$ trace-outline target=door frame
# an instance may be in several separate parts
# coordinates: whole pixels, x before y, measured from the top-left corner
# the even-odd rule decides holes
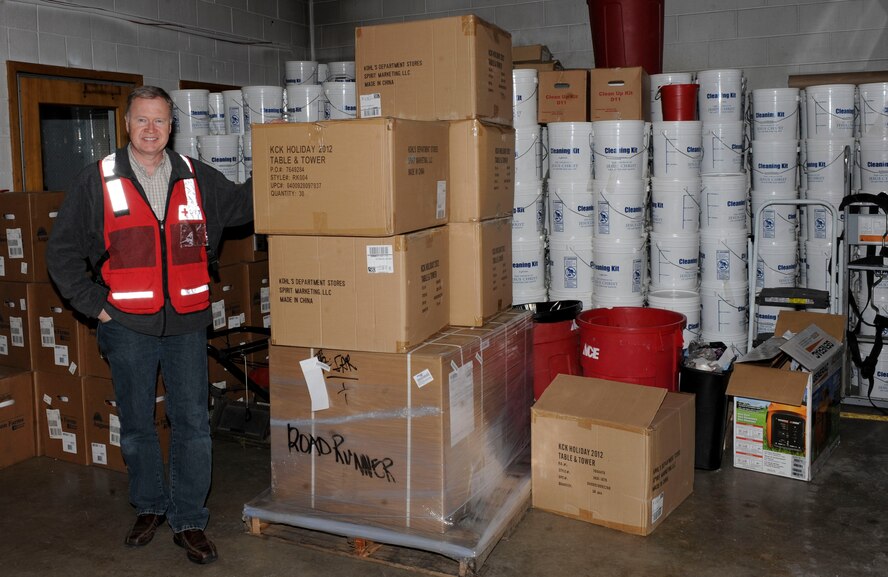
[[[62,67],[15,61],[7,61],[7,73],[13,181],[13,190],[24,190],[24,162],[22,140],[23,131],[21,126],[22,118],[20,107],[20,88],[19,79],[23,76],[35,76],[50,79],[80,80],[93,84],[127,85],[134,88],[143,85],[143,75]],[[118,146],[123,144],[119,141]]]

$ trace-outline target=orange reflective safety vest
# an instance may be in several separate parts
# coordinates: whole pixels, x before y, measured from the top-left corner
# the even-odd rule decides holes
[[[130,179],[114,174],[115,153],[98,162],[103,177],[104,207],[104,238],[108,258],[101,266],[102,281],[110,288],[108,301],[121,311],[133,314],[153,314],[162,310],[166,295],[177,313],[193,313],[209,307],[209,276],[207,264],[207,243],[206,220],[191,161],[182,155],[193,176],[176,182],[169,200],[163,225],[157,218],[148,202],[144,199]]]

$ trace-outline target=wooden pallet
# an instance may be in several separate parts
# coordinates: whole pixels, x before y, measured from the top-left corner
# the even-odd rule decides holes
[[[251,535],[288,542],[310,549],[386,565],[394,568],[405,569],[428,575],[446,577],[470,577],[479,575],[480,570],[500,539],[508,537],[524,517],[530,504],[528,498],[517,514],[501,527],[499,533],[486,549],[472,558],[456,560],[434,552],[407,547],[381,543],[355,536],[344,536],[307,529],[285,524],[266,522],[259,518],[245,516],[244,520],[247,532]]]

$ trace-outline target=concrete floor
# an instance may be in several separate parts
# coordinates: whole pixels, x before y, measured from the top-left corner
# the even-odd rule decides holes
[[[815,481],[806,483],[734,469],[728,457],[720,471],[697,471],[694,492],[650,537],[636,537],[531,509],[510,537],[500,542],[480,571],[486,577],[529,575],[600,576],[686,576],[853,577],[888,574],[888,442],[888,421],[842,419],[841,443]],[[269,447],[218,438],[215,444],[214,486],[209,503],[212,515],[208,532],[220,550],[220,561],[202,568],[187,561],[165,526],[147,548],[129,549],[121,543],[132,521],[132,510],[126,500],[126,475],[90,467],[83,467],[39,457],[0,471],[0,575],[11,577],[58,575],[75,576],[291,576],[351,575],[396,577],[423,574],[308,549],[277,540],[246,535],[242,522],[243,505],[269,486]]]

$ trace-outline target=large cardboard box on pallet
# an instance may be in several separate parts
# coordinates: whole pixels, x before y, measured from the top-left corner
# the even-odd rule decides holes
[[[19,368],[0,366],[0,469],[28,459],[36,455],[36,414],[34,402],[34,389],[31,372]]]
[[[79,321],[72,310],[68,308],[53,283],[28,283],[28,298],[31,309],[29,316],[29,328],[31,337],[31,354],[34,370],[81,376],[80,357],[80,333],[78,329]]]
[[[461,326],[481,326],[494,315],[512,306],[512,238],[511,217],[476,222],[448,224],[450,264],[450,307],[449,324]]]
[[[298,235],[387,236],[447,224],[447,195],[449,126],[443,122],[423,122],[391,118],[255,125],[252,132],[255,230],[260,233]]]
[[[481,328],[448,328],[407,353],[395,354],[321,348],[270,347],[272,492],[276,500],[303,509],[324,513],[356,523],[442,533],[486,503],[484,498],[501,485],[505,469],[529,442],[529,408],[532,401],[532,322],[527,311],[506,311]]]
[[[31,352],[31,342],[32,334],[28,320],[31,308],[29,303],[28,284],[15,282],[0,282],[0,365],[22,368],[30,371],[33,367]]]
[[[386,352],[404,352],[449,324],[449,259],[447,227],[437,227],[403,235],[382,238],[348,237],[270,236],[271,315],[272,319],[271,338],[272,344]]]
[[[800,311],[780,311],[775,328],[775,338],[759,346],[735,363],[727,391],[734,399],[733,457],[735,467],[807,481],[811,480],[838,443],[845,330],[847,323],[846,316]],[[788,330],[796,336],[787,341],[781,338]]]
[[[86,440],[86,429],[84,420],[82,378],[72,375],[39,371],[34,372],[35,397],[37,424],[38,454],[86,466],[89,462]]]
[[[453,120],[477,118],[512,126],[512,77],[511,34],[473,15],[452,17],[359,27],[355,30],[356,77],[359,117],[364,118],[384,116],[422,120]]]
[[[64,196],[63,192],[0,192],[0,213],[3,217],[3,225],[0,231],[0,280],[23,282],[45,282],[49,281],[45,255],[46,245]]]
[[[506,216],[512,212],[514,192],[515,129],[473,119],[451,122],[449,143],[450,159],[450,222],[471,222]]]
[[[650,120],[650,83],[648,75],[642,67],[627,67],[625,68],[595,68],[590,71],[590,101],[589,117],[591,121],[614,120]]]
[[[670,392],[661,388],[559,374],[544,392],[532,409],[532,490],[534,507],[562,515],[638,535],[647,535],[654,531],[672,511],[692,493],[694,480],[695,429],[695,400],[694,395]]]

